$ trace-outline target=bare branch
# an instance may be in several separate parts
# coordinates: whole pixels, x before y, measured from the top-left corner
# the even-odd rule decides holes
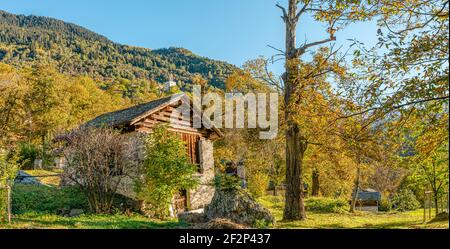
[[[265,72],[269,81],[271,85],[276,87],[278,91],[284,91],[284,87],[281,82],[278,82],[272,78],[272,74],[269,72],[268,65],[268,59],[267,61],[266,59],[264,69],[265,67]]]
[[[288,16],[287,13],[286,9],[278,3],[275,5],[275,6],[281,9],[283,13],[283,15],[281,17],[285,23],[286,21]]]
[[[308,2],[306,3],[305,3],[301,9],[300,9],[296,15],[295,20],[298,21],[300,17],[304,12],[308,10],[307,7],[309,4],[309,2]]]
[[[271,48],[283,54],[284,56],[285,52],[285,51],[282,50],[272,46],[271,45],[267,45],[267,47]]]
[[[333,35],[330,35],[330,38],[319,41],[314,42],[305,44],[299,48],[296,49],[296,52],[300,55],[304,53],[305,53],[308,48],[322,44],[333,41],[337,40],[336,39]]]

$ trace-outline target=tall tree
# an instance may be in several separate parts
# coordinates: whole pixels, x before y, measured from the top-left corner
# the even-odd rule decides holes
[[[21,75],[16,72],[11,66],[0,63],[0,114],[0,146],[5,145],[9,145],[13,142],[22,139],[20,132],[23,128],[23,123],[22,119],[25,113],[24,106],[24,97],[29,90],[30,86],[23,81]]]
[[[296,119],[298,115],[296,106],[300,105],[304,101],[305,89],[302,83],[302,77],[298,76],[302,74],[302,67],[301,58],[310,48],[336,40],[335,33],[338,28],[342,27],[352,20],[365,19],[370,12],[361,1],[337,1],[289,0],[287,9],[279,4],[275,5],[283,11],[281,17],[285,24],[285,51],[279,50],[285,58],[285,72],[282,77],[284,84],[284,96],[286,131],[286,183],[285,206],[283,217],[286,220],[300,220],[306,218],[303,196],[303,160],[308,144],[308,140],[304,133],[302,127]],[[312,14],[316,20],[328,23],[327,32],[330,36],[325,39],[309,43],[305,43],[298,48],[296,38],[297,26],[303,14]],[[330,71],[328,69],[313,75],[323,75]]]
[[[296,114],[294,118],[302,128],[304,135],[310,145],[304,154],[304,176],[314,175],[317,171],[322,179],[318,185],[317,179],[310,184],[316,191],[320,189],[321,193],[327,196],[344,196],[350,193],[353,177],[354,162],[349,153],[344,153],[347,148],[345,140],[340,137],[343,131],[337,132],[337,127],[333,120],[339,115],[340,101],[339,97],[334,93],[328,75],[322,72],[332,69],[335,76],[341,77],[346,75],[344,67],[338,65],[338,61],[343,57],[333,58],[334,51],[324,47],[315,52],[311,62],[302,62],[302,73],[297,77],[301,78],[303,102],[294,106]],[[216,147],[217,158],[227,158],[234,161],[245,160],[246,170],[249,176],[248,185],[252,185],[252,177],[262,172],[267,173],[273,185],[279,186],[285,177],[285,137],[281,135],[269,141],[264,141],[257,139],[257,135],[251,130],[233,129],[225,132],[226,139],[219,142]],[[227,90],[246,93],[250,91],[262,92],[278,90],[279,95],[283,94],[282,84],[268,69],[269,60],[259,58],[245,63],[243,71],[232,74],[226,81]],[[280,135],[286,128],[283,116],[284,108],[281,103],[279,122]],[[341,128],[355,125],[348,122],[343,124]],[[305,185],[310,183],[309,178],[305,178]]]

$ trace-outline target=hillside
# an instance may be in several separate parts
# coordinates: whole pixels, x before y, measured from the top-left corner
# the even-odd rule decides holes
[[[126,79],[130,80],[143,79],[154,80],[161,83],[167,80],[171,73],[175,81],[179,81],[188,85],[195,74],[201,74],[212,86],[220,88],[224,87],[224,80],[236,67],[228,63],[199,56],[184,48],[173,48],[152,50],[145,48],[134,47],[116,43],[105,37],[77,25],[46,17],[16,15],[0,10],[0,62],[18,66],[28,65],[37,62],[48,62],[56,66],[61,72],[73,75],[87,74],[95,79],[108,82],[120,79]]]

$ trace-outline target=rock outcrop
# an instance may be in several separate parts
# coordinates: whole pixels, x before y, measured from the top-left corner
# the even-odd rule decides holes
[[[217,218],[230,220],[235,223],[253,226],[258,223],[270,224],[274,224],[274,218],[268,210],[255,201],[256,200],[245,191],[241,189],[216,189],[215,193],[211,202],[205,209],[205,215],[209,221]]]

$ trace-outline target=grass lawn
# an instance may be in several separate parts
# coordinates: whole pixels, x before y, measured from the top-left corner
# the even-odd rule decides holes
[[[52,214],[26,213],[25,214],[15,215],[11,225],[4,223],[0,223],[0,229],[146,229],[169,228],[179,228],[187,225],[176,220],[170,220],[166,221],[154,220],[148,218],[140,215],[133,215],[129,216],[125,215],[83,215],[76,217],[64,217]]]
[[[11,225],[0,222],[0,229],[18,228],[25,229],[31,228],[74,229],[144,229],[167,228],[182,228],[188,225],[175,219],[163,221],[149,218],[138,214],[124,215],[126,214],[106,215],[86,214],[75,217],[66,217],[56,214],[60,208],[73,209],[83,209],[85,213],[89,211],[87,200],[80,190],[73,187],[58,188],[52,184],[39,186],[19,185],[14,186],[12,195],[13,199],[12,203],[14,216]],[[344,200],[312,198],[306,200],[307,213],[307,219],[303,221],[282,222],[283,204],[282,199],[271,196],[265,196],[258,201],[271,210],[277,221],[273,228],[390,228],[440,228],[449,229],[448,218],[441,220],[436,219],[430,222],[423,223],[423,210],[404,212],[381,212],[377,213],[365,212],[357,212],[353,214],[347,212],[348,204]]]
[[[283,205],[283,201],[274,202],[272,197],[260,198],[260,202],[272,212],[276,219],[276,224],[274,228],[293,228],[297,229],[304,228],[362,228],[385,229],[409,229],[424,228],[433,229],[437,228],[444,229],[449,229],[449,223],[448,219],[442,220],[435,220],[431,222],[423,223],[423,210],[419,210],[404,212],[380,212],[376,213],[359,211],[353,214],[348,212],[336,213],[307,212],[307,219],[303,221],[286,222],[282,221]]]
[[[43,184],[53,186],[59,186],[60,182],[60,177],[58,176],[52,176],[54,175],[62,173],[62,170],[60,169],[56,169],[52,170],[24,170],[24,172],[30,175],[35,176],[41,176],[39,177],[36,178]],[[42,176],[46,176],[48,175],[52,175],[47,177],[42,177]]]
[[[0,229],[100,229],[145,229],[168,228],[176,228],[188,226],[186,224],[178,221],[177,219],[165,220],[150,219],[142,215],[136,214],[127,215],[123,214],[107,215],[99,215],[87,213],[76,217],[66,217],[56,214],[59,208],[74,209],[81,209],[89,213],[87,199],[79,189],[74,187],[57,187],[56,181],[48,182],[44,185],[37,186],[16,184],[13,188],[12,199],[13,217],[12,224],[7,224],[0,219]],[[51,171],[34,170],[26,172],[35,175],[46,175],[56,173]]]

